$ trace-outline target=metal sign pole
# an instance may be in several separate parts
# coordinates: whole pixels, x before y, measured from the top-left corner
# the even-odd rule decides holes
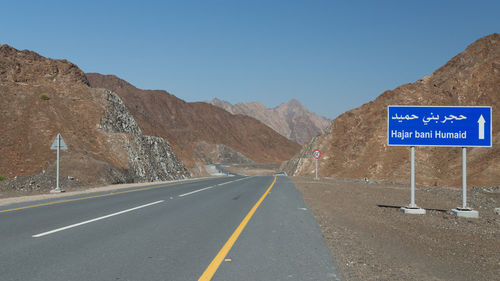
[[[315,180],[318,180],[318,159],[315,159],[316,165],[316,171]]]
[[[466,170],[466,147],[463,147],[462,150],[462,189],[463,193],[462,204],[462,209],[467,209],[467,189]]]
[[[410,161],[410,173],[411,191],[411,195],[410,204],[409,205],[405,207],[401,207],[401,209],[404,213],[409,214],[425,214],[426,210],[421,208],[416,205],[415,200],[415,146],[411,146]]]
[[[468,207],[467,206],[467,194],[466,161],[466,147],[462,147],[462,207],[457,207],[456,209],[452,209],[452,213],[453,213],[460,217],[474,218],[478,218],[479,216],[479,212]]]
[[[318,176],[318,160],[321,156],[321,151],[317,149],[313,151],[312,155],[315,160],[315,167],[316,165],[315,174],[315,178],[313,179],[317,180],[319,179]]]
[[[56,165],[56,188],[52,189],[49,193],[55,193],[64,192],[64,190],[61,190],[59,178],[60,172],[60,164],[61,160],[60,158],[61,150],[67,150],[68,148],[61,135],[62,134],[57,134],[56,138],[52,144],[53,145],[49,148],[52,150],[56,150],[57,154]]]
[[[58,135],[57,138],[57,170],[56,186],[56,190],[58,190],[60,189],[59,184],[59,174],[60,170],[59,166],[60,156],[60,135]]]
[[[63,138],[62,137],[59,132],[52,144],[50,149],[52,150],[56,150],[57,154],[56,165],[56,188],[53,189],[49,192],[53,193],[57,193],[64,192],[64,190],[61,190],[60,185],[60,151],[62,150],[66,150],[68,149]]]
[[[474,210],[467,206],[467,185],[466,164],[466,147],[462,147],[462,207],[457,207],[456,209],[452,209],[452,213],[453,213],[460,217],[473,218],[477,218],[480,216],[479,215],[478,211]]]
[[[415,208],[417,207],[415,203],[415,147],[413,146],[411,146],[411,197],[410,208]]]

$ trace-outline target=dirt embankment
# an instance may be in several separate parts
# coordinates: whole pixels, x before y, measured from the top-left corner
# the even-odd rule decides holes
[[[293,177],[294,182],[303,195],[305,201],[317,220],[323,235],[330,249],[343,280],[500,280],[500,215],[494,214],[494,207],[500,207],[500,191],[498,187],[490,188],[474,188],[468,191],[468,205],[479,211],[480,219],[470,219],[458,218],[450,213],[450,209],[461,205],[461,190],[433,187],[421,187],[416,189],[416,203],[427,210],[427,215],[405,215],[398,208],[409,204],[410,191],[408,186],[372,183],[357,180],[325,179],[315,181],[308,177]]]

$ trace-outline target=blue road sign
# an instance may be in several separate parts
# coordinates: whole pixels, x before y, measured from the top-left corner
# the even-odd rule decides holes
[[[492,147],[492,130],[491,107],[485,106],[472,106],[468,107],[450,106],[388,106],[388,146],[446,146],[469,147]]]

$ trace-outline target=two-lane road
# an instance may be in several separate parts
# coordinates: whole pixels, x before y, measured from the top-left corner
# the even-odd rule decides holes
[[[226,177],[132,189],[107,194],[89,195],[52,202],[43,202],[0,207],[0,280],[197,280],[201,277],[214,280],[337,280],[337,273],[333,265],[333,261],[323,241],[313,217],[306,208],[300,194],[289,179],[269,177]]]

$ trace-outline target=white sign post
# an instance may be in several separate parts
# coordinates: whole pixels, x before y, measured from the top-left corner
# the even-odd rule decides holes
[[[315,180],[316,180],[320,179],[318,177],[318,160],[321,156],[321,154],[320,150],[316,149],[317,150],[314,150],[312,154],[315,159],[316,169],[315,176]]]
[[[57,152],[57,160],[56,164],[57,168],[56,185],[56,188],[51,190],[50,193],[60,193],[65,191],[60,188],[59,182],[60,166],[60,150],[66,150],[68,149],[60,133],[59,132],[51,147],[51,150],[56,150]]]

